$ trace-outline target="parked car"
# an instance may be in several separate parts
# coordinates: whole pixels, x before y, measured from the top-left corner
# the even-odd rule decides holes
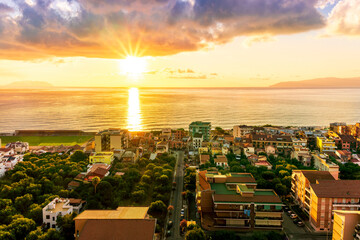
[[[184,208],[182,209],[181,210],[181,214],[184,214],[185,212]]]
[[[292,219],[298,218],[299,217],[295,214],[291,214],[290,217]]]
[[[297,226],[302,227],[306,226],[305,225],[302,221],[299,221],[297,224]]]
[[[293,222],[296,224],[301,221],[299,218],[295,218],[294,220],[293,218]]]
[[[293,212],[292,211],[288,211],[285,213],[289,216],[293,214]]]
[[[168,224],[168,229],[171,229],[172,225],[173,227],[173,222],[171,221],[169,221]]]

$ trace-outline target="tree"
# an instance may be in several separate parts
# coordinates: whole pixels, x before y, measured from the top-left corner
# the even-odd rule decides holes
[[[183,219],[180,223],[180,227],[183,231],[187,226],[187,220]]]
[[[57,224],[60,229],[60,232],[62,236],[66,239],[74,239],[75,225],[74,218],[75,218],[77,214],[75,213],[71,214],[68,214],[64,216],[58,216],[57,220]]]
[[[88,157],[83,151],[80,151],[78,150],[74,152],[70,157],[70,161],[76,162],[87,161]]]
[[[159,200],[151,203],[149,208],[148,213],[154,217],[160,217],[164,215],[166,213],[167,209],[167,208],[163,201]]]
[[[133,198],[135,202],[139,202],[143,201],[146,197],[145,191],[143,190],[137,190],[139,191],[134,191],[132,194],[132,198]]]
[[[7,226],[7,230],[12,233],[15,237],[15,239],[25,239],[26,235],[35,229],[36,227],[36,223],[31,219],[25,218],[21,218],[21,217],[14,220]]]
[[[96,176],[92,179],[92,183],[94,187],[95,195],[96,193],[96,189],[101,180],[100,179],[98,176]]]
[[[188,231],[185,237],[186,240],[205,240],[206,238],[204,231],[200,228],[197,227],[192,230]]]
[[[39,225],[42,223],[42,209],[39,205],[34,203],[35,204],[32,204],[29,208],[29,210],[27,216],[28,217],[33,220]]]
[[[28,209],[29,207],[32,203],[33,198],[31,194],[25,194],[24,196],[18,197],[15,200],[14,207],[15,205],[16,209],[20,210],[20,212],[25,213]]]
[[[236,236],[235,232],[231,231],[227,231],[223,230],[224,231],[216,231],[211,233],[211,239],[214,240],[224,240],[222,239],[231,240],[237,240],[237,236]]]

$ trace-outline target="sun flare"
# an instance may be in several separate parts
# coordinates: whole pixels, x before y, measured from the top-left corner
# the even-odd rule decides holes
[[[147,62],[146,58],[142,57],[131,56],[127,56],[125,59],[119,60],[119,65],[121,74],[129,76],[134,78],[138,78],[140,77],[146,72],[147,68]]]

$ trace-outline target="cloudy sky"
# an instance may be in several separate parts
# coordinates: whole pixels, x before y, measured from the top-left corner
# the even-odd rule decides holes
[[[354,0],[0,0],[0,86],[15,81],[47,81],[57,86],[110,87],[127,87],[132,86],[155,87],[263,87],[282,81],[292,81],[325,77],[360,77],[360,0]],[[143,57],[132,59],[130,68],[135,68],[142,73],[130,77],[126,69],[129,65],[128,56]]]

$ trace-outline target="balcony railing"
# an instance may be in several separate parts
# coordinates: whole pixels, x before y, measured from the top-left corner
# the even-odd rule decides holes
[[[333,206],[340,207],[359,207],[360,209],[360,202],[358,203],[337,203],[333,202]]]

